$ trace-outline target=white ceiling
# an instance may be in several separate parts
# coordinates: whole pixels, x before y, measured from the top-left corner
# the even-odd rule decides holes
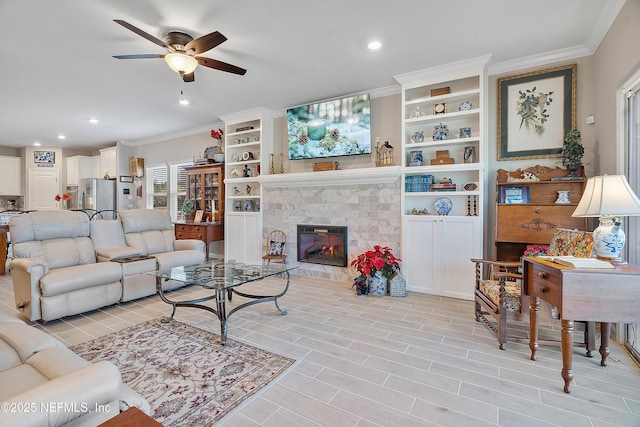
[[[566,52],[592,54],[617,14],[625,0],[447,0],[406,0],[402,1],[328,0],[317,2],[294,0],[252,0],[238,1],[208,0],[0,0],[0,59],[2,66],[0,98],[0,146],[23,147],[38,141],[45,147],[96,148],[113,145],[117,141],[133,144],[219,122],[218,116],[257,107],[279,110],[300,104],[396,85],[395,75],[489,54],[493,54],[494,71],[508,68],[508,64],[525,57],[545,58]],[[185,83],[161,59],[117,60],[112,55],[166,52],[160,47],[113,22],[120,18],[161,39],[171,30],[181,30],[197,37],[218,30],[229,40],[203,55],[248,69],[245,77],[201,67],[195,70],[195,82]],[[367,51],[366,43],[375,37],[384,45],[379,51]],[[178,104],[181,90],[191,102],[187,107]],[[96,126],[88,123],[90,116],[101,120]],[[58,133],[68,136],[64,141],[57,140]]]

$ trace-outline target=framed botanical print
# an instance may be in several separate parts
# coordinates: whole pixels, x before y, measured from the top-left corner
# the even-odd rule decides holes
[[[576,81],[577,65],[573,64],[554,68],[512,76],[498,79],[498,148],[498,160],[511,160],[556,157],[560,158],[565,134],[576,126]]]
[[[34,163],[39,164],[55,164],[55,152],[53,151],[34,151]]]

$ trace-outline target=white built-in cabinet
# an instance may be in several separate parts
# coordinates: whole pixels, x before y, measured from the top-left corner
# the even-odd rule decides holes
[[[17,196],[22,195],[21,179],[22,179],[21,173],[22,169],[21,164],[22,158],[18,157],[0,156],[0,169],[1,173],[0,182],[0,195],[5,196]]]
[[[473,299],[474,279],[474,266],[470,258],[481,258],[483,251],[483,234],[485,219],[486,195],[487,84],[486,69],[490,57],[483,57],[472,60],[406,74],[395,77],[402,87],[402,179],[401,200],[402,222],[402,271],[406,277],[408,290],[470,300]],[[457,186],[454,191],[435,191],[426,185],[431,176],[435,183],[449,180]],[[442,139],[435,137],[436,128],[448,128],[448,136]],[[470,133],[460,133],[463,128],[470,128]],[[415,136],[423,133],[423,139]]]
[[[95,162],[94,158],[91,156],[76,155],[76,156],[67,157],[66,162],[66,182],[67,186],[77,186],[80,179],[98,177],[94,168]]]
[[[412,291],[433,294],[462,299],[472,299],[473,291],[474,265],[470,262],[471,258],[481,257],[482,239],[482,223],[479,218],[458,216],[446,217],[408,215],[403,217],[403,243],[402,247],[403,273]]]
[[[271,154],[273,149],[273,112],[263,108],[259,108],[220,117],[225,124],[225,244],[225,259],[252,264],[260,263],[263,251],[262,212],[262,189],[259,179],[260,175],[269,172]]]
[[[255,212],[251,213],[246,213],[226,212],[225,217],[225,260],[230,261],[239,262],[249,264],[259,264],[263,255],[262,240],[262,218],[260,214]]]

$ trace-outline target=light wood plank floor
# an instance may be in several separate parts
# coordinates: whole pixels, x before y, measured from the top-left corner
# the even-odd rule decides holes
[[[257,396],[225,418],[221,424],[229,427],[244,426],[495,426],[640,426],[640,368],[618,344],[613,342],[608,367],[599,367],[599,357],[585,358],[583,349],[574,347],[572,394],[562,392],[560,344],[541,346],[537,361],[532,363],[527,341],[509,342],[505,351],[498,350],[496,339],[483,324],[475,321],[472,302],[412,293],[403,298],[357,296],[348,284],[292,275],[290,291],[280,301],[280,306],[289,311],[286,316],[279,315],[272,303],[259,304],[235,313],[229,320],[229,337],[297,359],[293,369]],[[150,319],[170,314],[170,307],[154,296],[35,326],[71,345]],[[219,323],[206,311],[180,307],[175,318],[219,333]],[[14,313],[11,277],[0,275],[0,309]],[[559,339],[559,321],[546,320],[541,332],[546,338]],[[173,291],[170,296],[176,299],[202,295],[204,291],[196,286]],[[512,322],[511,336],[527,337],[527,322]],[[279,278],[251,285],[275,290],[282,284]],[[237,305],[242,299],[235,297],[229,307]]]

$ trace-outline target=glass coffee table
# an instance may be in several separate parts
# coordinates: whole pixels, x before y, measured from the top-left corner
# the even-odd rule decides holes
[[[231,262],[208,261],[203,264],[177,267],[168,269],[153,271],[145,273],[156,277],[156,285],[157,293],[164,302],[173,306],[172,313],[170,319],[174,317],[177,307],[191,307],[206,310],[216,315],[220,321],[221,329],[221,345],[225,345],[227,337],[227,320],[235,312],[243,308],[259,303],[273,301],[277,309],[282,315],[286,315],[286,310],[282,310],[278,304],[278,298],[282,297],[288,290],[290,279],[289,271],[298,268],[284,264],[258,265],[250,265]],[[165,294],[162,288],[162,281],[173,280],[188,284],[197,285],[212,291],[212,295],[192,300],[178,301],[171,301]],[[275,295],[258,295],[241,292],[238,288],[247,283],[260,281],[268,277],[281,275],[286,282],[283,291]],[[232,300],[234,294],[251,300],[235,307],[227,312],[226,307],[226,299]],[[200,303],[215,299],[215,308]]]

